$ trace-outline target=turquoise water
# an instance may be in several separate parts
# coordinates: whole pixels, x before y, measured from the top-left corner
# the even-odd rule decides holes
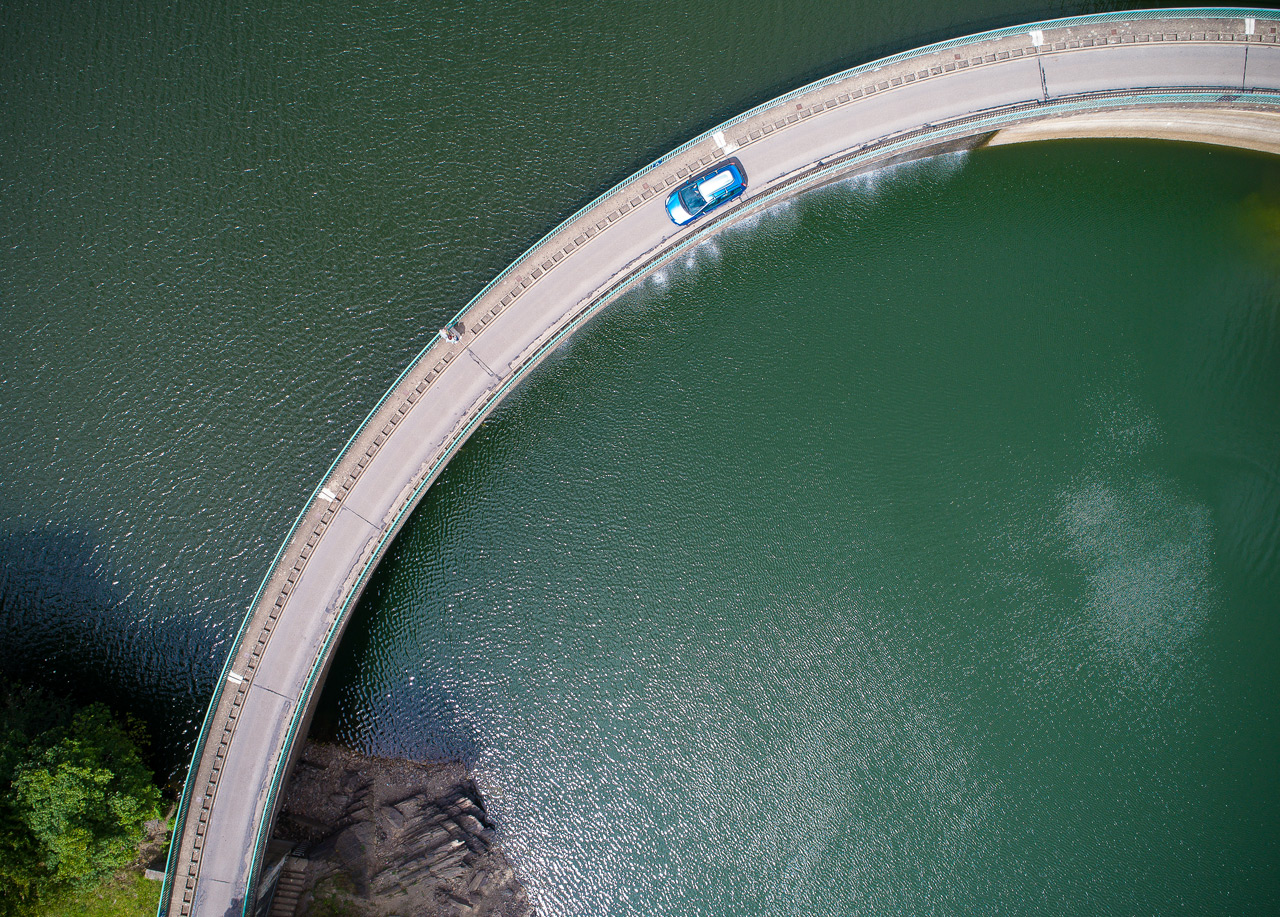
[[[547,914],[1267,913],[1280,904],[1277,751],[1280,171],[1270,157],[1200,147],[1120,142],[1005,147],[897,170],[807,196],[719,239],[604,312],[541,368],[459,454],[393,550],[352,625],[321,710],[321,729],[369,752],[465,757],[476,769],[531,893]],[[720,120],[812,78],[920,42],[1106,4],[719,4],[344,4],[291,8],[34,4],[0,9],[0,629],[0,674],[73,687],[149,717],[162,769],[178,776],[232,634],[301,502],[364,413],[446,318],[543,231],[633,169]]]
[[[1258,155],[1168,144],[1098,142],[1000,148],[896,170],[813,194],[721,239],[604,314],[538,373],[453,461],[383,565],[346,642],[323,709],[327,733],[373,753],[468,757],[481,776],[535,899],[551,914],[1269,913],[1277,902],[1276,660],[1278,361],[1276,239],[1260,228],[1277,202],[1275,161]]]

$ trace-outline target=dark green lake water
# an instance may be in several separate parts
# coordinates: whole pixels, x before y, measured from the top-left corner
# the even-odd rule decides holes
[[[489,787],[520,862],[552,913],[1264,913],[1277,899],[1276,573],[1280,370],[1274,241],[1258,230],[1277,166],[1262,156],[1160,144],[1070,143],[988,151],[912,167],[814,194],[722,240],[605,314],[546,366],[452,464],[382,568],[348,640],[324,710],[332,735],[379,754],[468,756]]]
[[[606,311],[537,372],[459,454],[394,548],[353,622],[321,711],[325,733],[375,753],[462,756],[475,766],[533,895],[548,915],[661,914],[1273,913],[1280,904],[1280,622],[1280,166],[1270,157],[1202,147],[1101,141],[1002,148],[879,174],[805,197],[723,237]],[[110,698],[151,718],[165,766],[179,770],[231,637],[297,508],[364,413],[439,324],[542,232],[617,179],[699,130],[804,81],[888,51],[986,27],[1085,9],[1013,3],[714,4],[554,6],[549,4],[333,5],[296,9],[32,5],[0,10],[0,644],[3,672]]]

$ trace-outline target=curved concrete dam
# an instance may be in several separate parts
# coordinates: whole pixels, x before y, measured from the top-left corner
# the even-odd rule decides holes
[[[263,868],[278,796],[349,614],[382,554],[450,457],[520,379],[588,318],[654,269],[731,224],[802,191],[894,162],[987,144],[1065,136],[1162,137],[1206,141],[1280,153],[1280,12],[1221,9],[1109,14],[1033,24],[947,41],[844,71],[758,107],[685,144],[609,191],[559,226],[486,287],[416,358],[368,416],[316,489],[277,556],[235,641],[201,731],[179,808],[160,911],[174,916],[247,914],[270,871]],[[687,228],[673,226],[663,207],[669,188],[730,155],[740,158],[751,182],[745,195]]]

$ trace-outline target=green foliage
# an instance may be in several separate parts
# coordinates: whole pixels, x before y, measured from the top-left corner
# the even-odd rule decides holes
[[[313,892],[313,902],[309,911],[310,917],[359,917],[365,912],[352,900],[355,893],[355,887],[349,877],[342,873],[337,873],[319,882]]]
[[[8,690],[0,700],[0,885],[0,917],[32,913],[39,902],[49,896],[93,885],[131,862],[144,835],[144,821],[158,816],[160,797],[139,750],[141,734],[136,723],[121,724],[99,703],[77,711],[67,703],[30,690]]]
[[[154,917],[158,910],[161,887],[161,883],[145,879],[141,873],[130,872],[86,889],[74,889],[44,902],[41,909],[42,917]]]

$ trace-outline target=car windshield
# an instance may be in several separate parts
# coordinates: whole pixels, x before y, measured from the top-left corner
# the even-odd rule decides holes
[[[694,186],[679,189],[678,196],[686,211],[692,214],[696,214],[706,206],[706,202]]]

